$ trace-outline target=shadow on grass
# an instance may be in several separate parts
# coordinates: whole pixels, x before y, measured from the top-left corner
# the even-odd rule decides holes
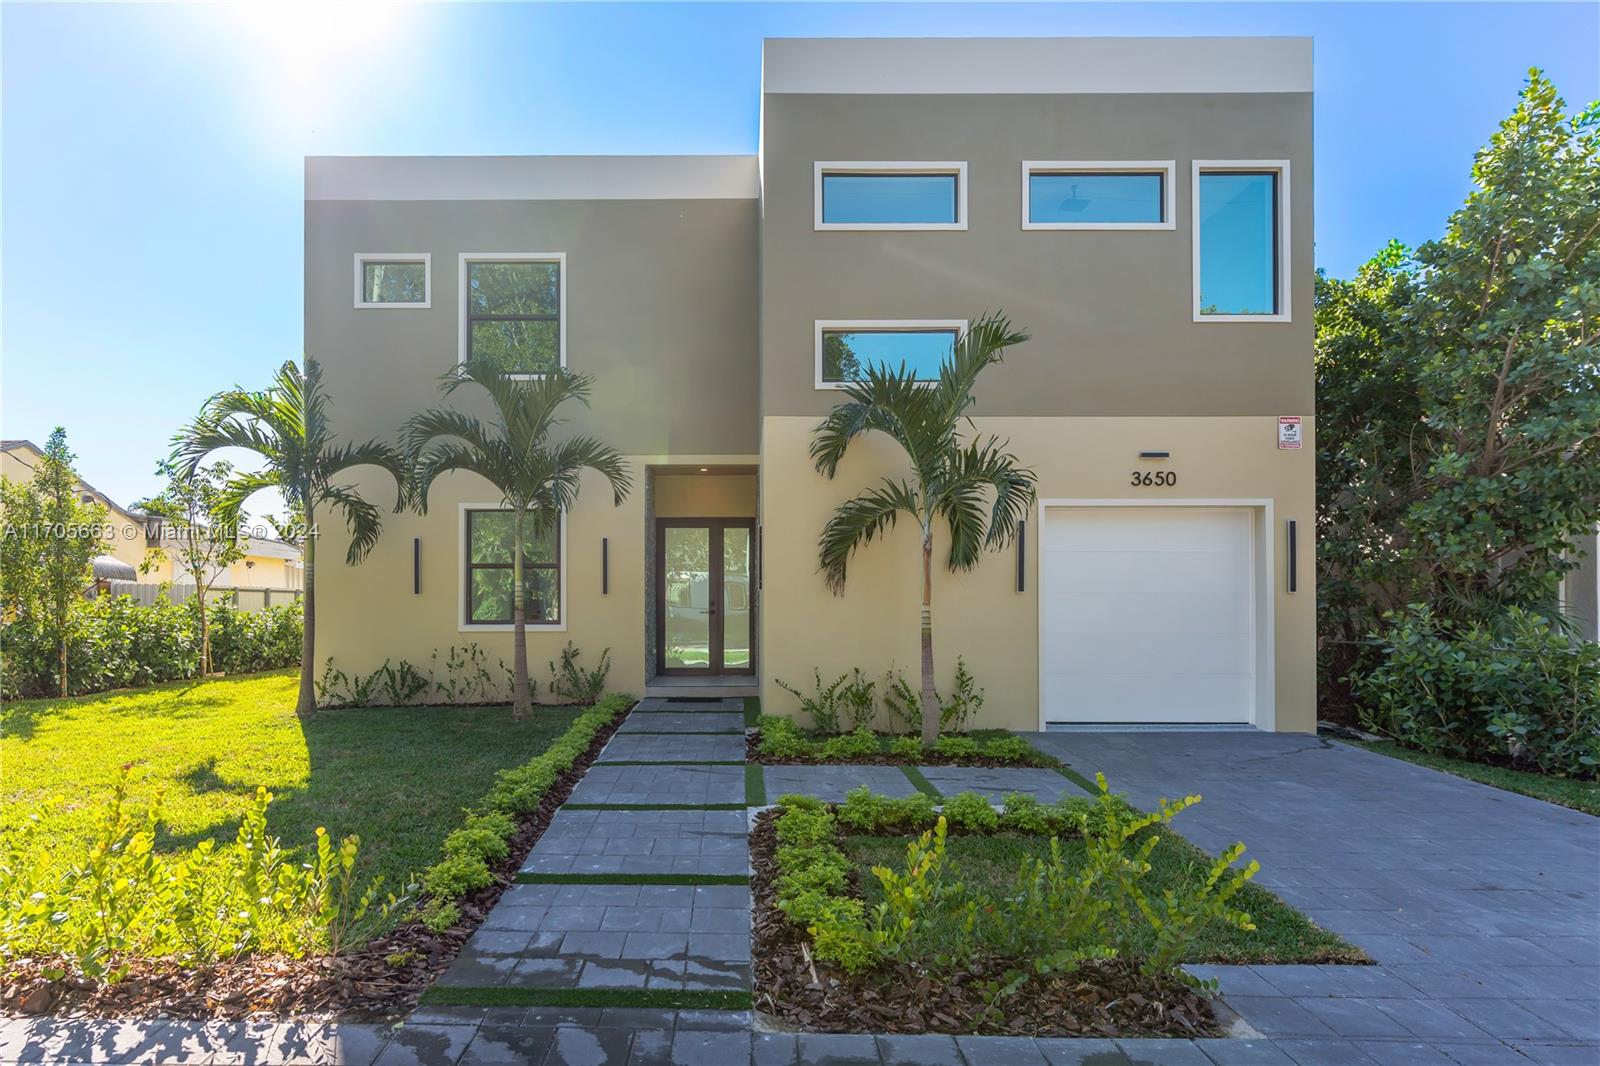
[[[105,706],[108,713],[148,717],[179,712],[192,715],[218,709],[231,704],[230,689],[266,677],[291,675],[293,670],[279,670],[221,678],[186,679],[133,688],[112,690],[64,698],[9,701],[0,706],[0,735],[20,740],[31,739],[41,723],[57,715],[93,704]],[[149,700],[151,694],[170,694],[170,700]]]

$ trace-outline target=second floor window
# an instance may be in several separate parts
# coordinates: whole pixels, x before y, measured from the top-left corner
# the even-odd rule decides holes
[[[965,163],[817,163],[815,178],[815,227],[819,229],[965,229],[966,173]]]
[[[1173,162],[1146,163],[1074,163],[1030,162],[1024,163],[1024,229],[1172,229],[1171,207]]]
[[[863,377],[869,367],[877,366],[897,369],[904,364],[918,381],[936,381],[942,364],[950,357],[956,342],[966,327],[965,321],[901,321],[817,322],[816,350],[817,370],[816,387],[820,389],[837,388]]]
[[[1222,320],[1284,321],[1288,318],[1286,272],[1288,233],[1284,187],[1288,164],[1266,166],[1218,164],[1195,164],[1195,320]]]
[[[355,258],[355,308],[428,308],[430,300],[429,288],[431,261],[427,253],[374,255],[358,253]]]
[[[536,375],[563,366],[563,260],[559,258],[517,258],[475,259],[470,257],[463,260],[464,316],[462,361],[487,361],[513,374]]]

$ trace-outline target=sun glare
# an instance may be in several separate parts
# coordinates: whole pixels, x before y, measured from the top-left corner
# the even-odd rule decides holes
[[[279,74],[298,82],[318,79],[330,63],[350,60],[385,43],[410,5],[369,0],[311,3],[264,0],[246,0],[227,8],[250,42],[268,53]]]

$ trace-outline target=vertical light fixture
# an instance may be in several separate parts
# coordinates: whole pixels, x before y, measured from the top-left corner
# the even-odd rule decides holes
[[[609,595],[609,538],[603,536],[602,541],[602,595]]]
[[[1287,581],[1287,591],[1293,593],[1297,591],[1297,524],[1295,519],[1287,519],[1286,525],[1287,569],[1286,577]]]
[[[413,595],[419,595],[421,591],[421,580],[420,563],[421,541],[419,536],[413,539]]]
[[[1019,520],[1017,534],[1017,556],[1016,579],[1016,591],[1020,593],[1025,591],[1026,551],[1026,536],[1027,524],[1025,520]]]

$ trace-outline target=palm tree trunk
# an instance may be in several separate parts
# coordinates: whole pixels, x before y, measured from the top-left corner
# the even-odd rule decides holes
[[[317,538],[311,499],[307,498],[303,504],[305,531],[303,542],[303,632],[301,672],[296,714],[307,715],[317,712],[316,695],[313,680],[315,664],[315,566]]]
[[[934,664],[932,634],[931,603],[932,541],[930,528],[924,526],[922,549],[922,593],[920,618],[921,683],[922,741],[923,747],[932,747],[938,739],[940,713],[934,686]]]
[[[68,695],[68,642],[65,626],[61,630],[61,636],[59,650],[59,696],[65,699]]]
[[[521,720],[531,710],[526,641],[526,625],[523,556],[523,511],[519,509],[513,526],[513,588],[514,668],[513,719]]]

